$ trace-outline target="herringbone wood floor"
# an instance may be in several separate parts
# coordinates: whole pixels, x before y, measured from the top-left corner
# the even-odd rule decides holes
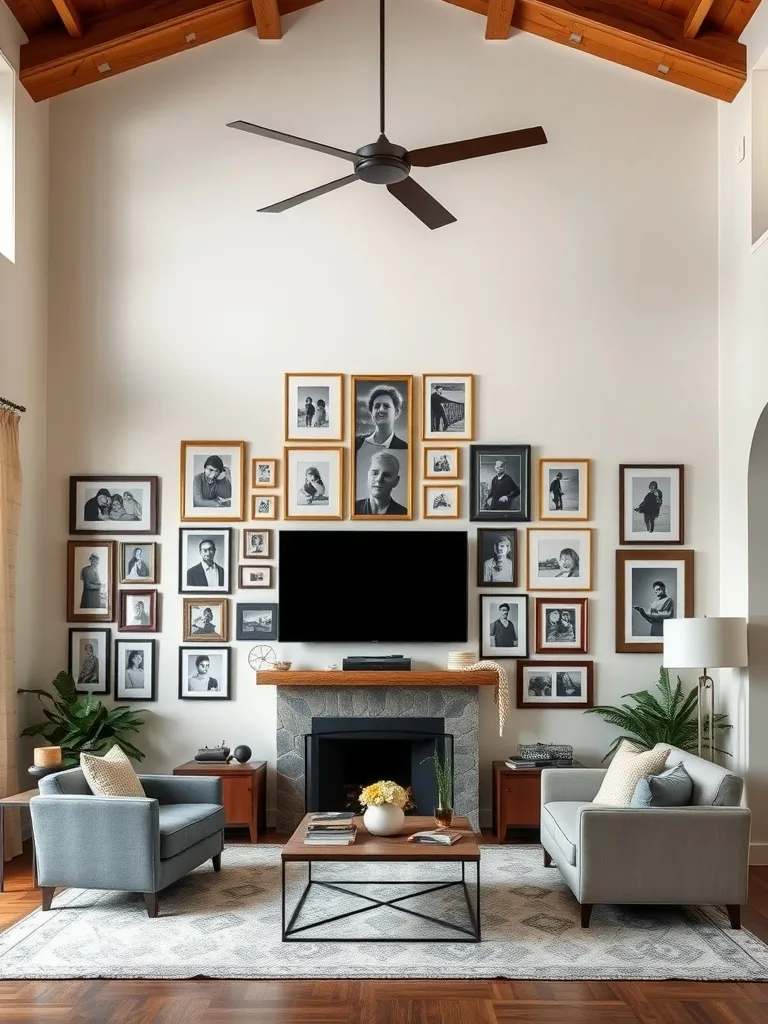
[[[221,981],[200,979],[185,981],[100,981],[0,982],[0,1024],[23,1022],[82,1024],[340,1024],[616,1024],[768,1024],[768,984],[748,983],[664,982],[652,983],[461,981]],[[6,892],[0,895],[0,931],[39,906],[39,892],[31,889],[29,853],[6,866]],[[750,902],[743,916],[743,925],[768,942],[768,867],[752,868]]]

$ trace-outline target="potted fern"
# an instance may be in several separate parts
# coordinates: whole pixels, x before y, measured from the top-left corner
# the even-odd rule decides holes
[[[696,751],[698,744],[697,710],[698,706],[698,687],[693,687],[686,695],[679,677],[675,686],[671,684],[669,671],[662,666],[657,685],[658,694],[647,690],[622,695],[622,699],[632,701],[618,706],[595,706],[586,710],[585,714],[596,714],[623,731],[614,740],[603,760],[612,756],[625,739],[644,749],[650,749],[661,741],[687,751]],[[704,738],[708,742],[711,728],[714,738],[732,728],[725,714],[716,714],[711,722],[708,715],[703,721]],[[714,746],[717,752],[730,756],[729,752]]]

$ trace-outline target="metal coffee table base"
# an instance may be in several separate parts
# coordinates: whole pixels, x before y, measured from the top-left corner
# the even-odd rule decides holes
[[[476,861],[475,899],[473,905],[466,879],[465,862],[461,861],[461,879],[432,883],[426,880],[402,881],[367,881],[312,879],[312,861],[307,861],[308,877],[307,883],[286,926],[286,861],[282,862],[281,894],[282,898],[282,941],[341,942],[477,942],[481,941],[480,904],[480,861]],[[440,926],[456,934],[425,938],[379,938],[319,937],[306,934],[321,926],[374,910],[387,907]],[[412,898],[458,886],[463,888],[470,923],[470,927],[452,922],[405,907],[401,903]],[[296,925],[297,920],[313,886],[326,888],[369,901],[370,905],[321,919],[308,924]],[[425,886],[419,891],[383,900],[373,898],[349,889],[349,885],[360,886],[370,885],[387,886]]]

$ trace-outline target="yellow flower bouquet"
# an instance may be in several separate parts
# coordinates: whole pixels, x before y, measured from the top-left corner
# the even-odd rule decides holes
[[[408,803],[408,795],[405,789],[394,781],[380,781],[363,788],[359,798],[360,803],[365,806],[380,806],[386,804],[390,804],[402,809]]]

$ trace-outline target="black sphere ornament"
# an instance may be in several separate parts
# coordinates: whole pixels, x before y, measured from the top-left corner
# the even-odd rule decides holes
[[[246,745],[239,745],[234,750],[234,757],[239,763],[244,764],[248,762],[252,755],[252,751],[250,747]]]

